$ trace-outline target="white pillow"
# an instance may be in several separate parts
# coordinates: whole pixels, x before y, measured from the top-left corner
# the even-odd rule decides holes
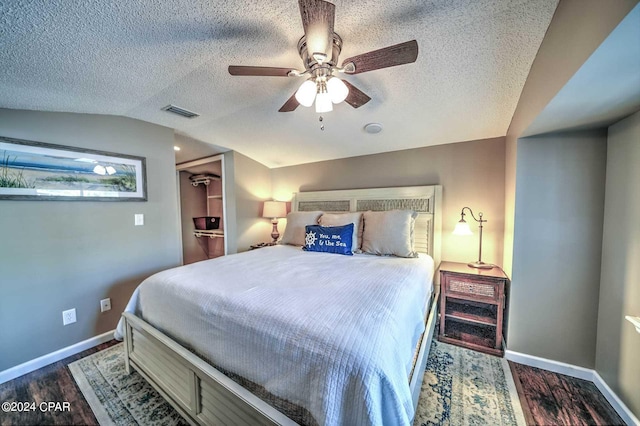
[[[379,255],[394,255],[400,257],[416,257],[419,255],[414,250],[414,226],[417,213],[410,210],[393,210],[377,212],[371,211],[364,212],[363,216],[364,222],[364,229],[362,243],[362,251],[368,253]]]
[[[281,242],[283,244],[302,246],[305,244],[305,225],[318,225],[318,219],[323,212],[321,211],[313,211],[311,212],[290,212],[287,216],[287,223]]]
[[[362,213],[360,212],[356,212],[352,213],[325,213],[320,216],[319,225],[328,227],[335,226],[343,226],[352,223],[354,226],[354,230],[352,240],[352,252],[356,252],[360,250],[362,243],[363,226]]]

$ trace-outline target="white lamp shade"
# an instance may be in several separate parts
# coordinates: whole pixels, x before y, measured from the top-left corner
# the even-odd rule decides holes
[[[335,77],[331,77],[327,82],[327,90],[331,98],[331,101],[335,104],[341,103],[345,100],[349,93],[349,89],[346,85],[341,79]]]
[[[279,201],[265,201],[263,208],[263,217],[270,218],[281,218],[286,216],[286,203]]]
[[[454,235],[458,235],[463,236],[473,235],[472,231],[471,231],[467,222],[463,220],[462,220],[457,223],[455,228],[453,232]]]
[[[315,107],[317,113],[323,113],[332,111],[333,109],[331,98],[330,94],[326,92],[322,93],[318,93],[316,97]]]
[[[303,83],[295,93],[295,97],[299,104],[309,108],[313,103],[316,96],[317,91],[317,87],[315,82],[311,80],[308,80]]]

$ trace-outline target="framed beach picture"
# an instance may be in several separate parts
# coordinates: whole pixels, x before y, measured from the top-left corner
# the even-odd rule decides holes
[[[140,157],[38,142],[14,139],[0,136],[0,199],[27,200],[143,201],[147,201],[146,180],[146,162],[144,157]]]

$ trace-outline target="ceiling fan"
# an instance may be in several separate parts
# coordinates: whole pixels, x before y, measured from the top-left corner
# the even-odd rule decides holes
[[[298,0],[304,29],[304,34],[298,43],[298,50],[305,68],[304,72],[291,68],[244,66],[229,65],[228,70],[231,75],[242,76],[308,77],[295,94],[291,96],[279,110],[281,112],[295,111],[299,104],[309,108],[315,101],[316,112],[323,113],[333,110],[333,105],[344,101],[356,109],[372,99],[347,81],[335,76],[336,73],[355,74],[415,62],[418,54],[418,46],[416,40],[406,42],[362,54],[345,59],[340,67],[337,65],[342,46],[342,39],[334,32],[335,4],[322,0]]]

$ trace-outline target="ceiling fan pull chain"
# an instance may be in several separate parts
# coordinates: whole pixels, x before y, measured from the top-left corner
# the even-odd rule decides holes
[[[324,131],[325,127],[323,123],[322,125],[323,119],[323,117],[321,116],[319,116],[319,122],[321,123],[320,130],[323,131]]]

